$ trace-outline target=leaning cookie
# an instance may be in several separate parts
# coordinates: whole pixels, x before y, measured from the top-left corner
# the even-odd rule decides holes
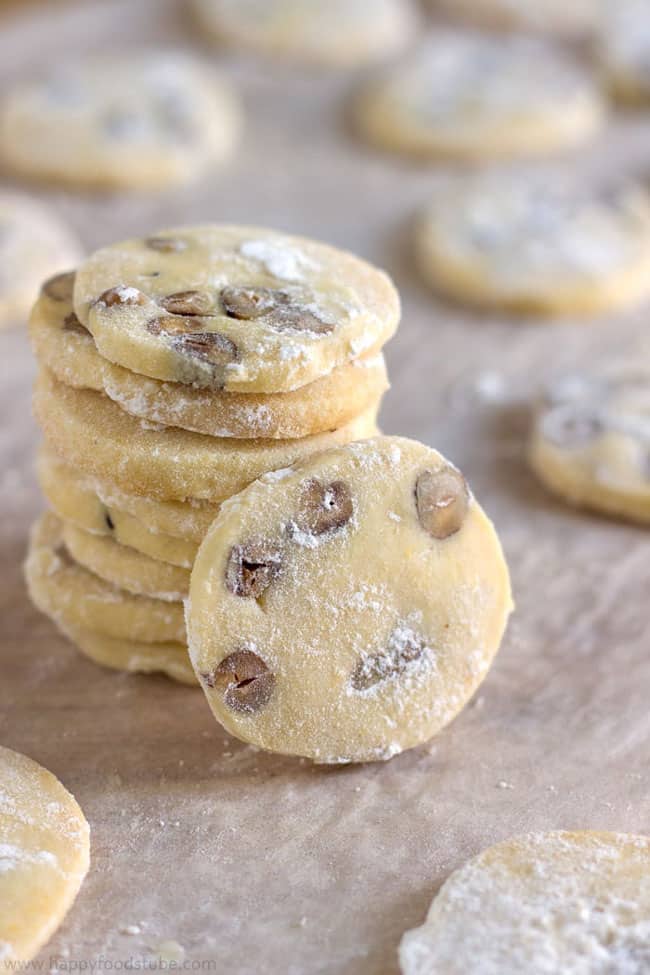
[[[288,61],[333,67],[352,67],[392,55],[404,48],[415,32],[416,19],[413,7],[407,0],[328,0],[325,4],[310,0],[196,0],[192,0],[191,6],[200,29],[218,42],[233,48]]]
[[[68,184],[104,189],[156,190],[188,181],[231,154],[238,137],[240,121],[238,103],[228,87],[202,61],[181,52],[146,52],[61,64],[40,80],[20,83],[8,91],[0,108],[0,160],[19,175]]]
[[[238,393],[199,388],[191,385],[150,379],[113,363],[99,354],[94,339],[72,311],[73,272],[47,280],[29,318],[30,337],[37,359],[67,385],[103,392],[127,412],[142,419],[218,437],[290,439],[303,437],[339,427],[378,401],[389,386],[382,353],[371,353],[336,368],[321,378],[294,391],[270,394]]]
[[[539,31],[573,39],[581,38],[593,34],[599,22],[600,10],[600,0],[517,0],[428,0],[432,10],[471,25],[500,30]]]
[[[493,975],[606,973],[640,975],[650,970],[650,838],[635,835],[589,831],[559,832],[527,834],[490,847],[451,874],[434,899],[424,924],[403,936],[399,952],[402,975],[467,975],[471,972]]]
[[[558,378],[547,387],[536,412],[530,436],[529,462],[542,484],[571,504],[644,524],[650,523],[650,373],[640,364],[611,367],[600,372],[580,372]]]
[[[243,492],[225,503],[199,551],[192,575],[187,614],[190,656],[216,718],[236,737],[271,751],[308,757],[324,763],[382,760],[427,740],[458,714],[486,675],[501,640],[512,605],[508,573],[496,533],[469,490],[461,473],[434,450],[402,438],[379,437],[325,452],[291,468],[265,475]]]
[[[595,315],[631,305],[650,295],[650,195],[640,184],[621,181],[616,187],[592,190],[525,174],[460,178],[447,183],[436,192],[416,226],[416,258],[422,273],[436,291],[464,303],[522,313]]]
[[[72,232],[43,204],[27,196],[11,191],[0,191],[0,328],[24,322],[42,280],[77,263],[81,255],[81,246]]]

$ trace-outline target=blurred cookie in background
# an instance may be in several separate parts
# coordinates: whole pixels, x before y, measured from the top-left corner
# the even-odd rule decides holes
[[[193,180],[212,164],[232,154],[240,130],[240,114],[237,100],[226,84],[207,66],[191,55],[173,51],[146,51],[59,65],[42,79],[15,84],[0,105],[0,162],[20,175],[82,188],[156,190]]]
[[[417,226],[416,255],[422,274],[436,291],[464,303],[522,313],[594,315],[636,303],[650,295],[650,195],[640,184],[622,182],[614,188],[592,190],[536,176],[508,173],[455,179],[444,184],[434,195]]]
[[[45,205],[25,195],[9,190],[0,190],[0,328],[25,322],[42,280],[75,265],[81,256],[82,248],[72,231]]]
[[[599,0],[428,0],[430,7],[433,11],[468,24],[499,30],[529,30],[552,33],[571,38],[577,38],[593,33],[598,22]]]
[[[597,45],[598,55],[603,72],[613,94],[620,101],[631,104],[650,104],[650,0],[617,0],[603,5],[602,25]]]
[[[355,67],[362,63],[389,56],[403,49],[414,34],[417,20],[414,5],[408,0],[315,0],[191,0],[191,7],[200,28],[217,42],[259,54],[297,62],[336,67]]]
[[[355,107],[359,131],[368,141],[384,148],[425,157],[474,160],[538,155],[575,146],[591,138],[602,124],[604,113],[602,98],[590,74],[567,53],[540,39],[515,36],[502,37],[472,32],[440,30],[430,35],[418,52],[397,65],[384,70],[363,87]]]
[[[545,486],[571,504],[642,523],[650,523],[650,371],[641,363],[612,364],[602,371],[586,370],[558,377],[547,386],[535,416],[529,444],[529,458],[532,469]]]

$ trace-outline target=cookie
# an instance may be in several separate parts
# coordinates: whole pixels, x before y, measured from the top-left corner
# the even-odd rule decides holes
[[[90,856],[89,827],[81,809],[73,797],[50,772],[22,754],[0,747],[0,911],[0,969],[10,972],[31,960],[57,929],[73,903],[88,871]]]
[[[376,431],[375,410],[364,414],[337,430],[295,440],[259,440],[243,441],[214,438],[171,428],[160,427],[135,419],[101,394],[87,390],[76,390],[62,384],[43,369],[35,384],[34,409],[47,443],[68,464],[84,475],[111,481],[130,494],[139,494],[163,500],[183,500],[189,497],[219,502],[240,490],[264,472],[287,466],[299,458],[335,445],[368,436]]]
[[[533,833],[502,842],[487,849],[451,874],[437,895],[422,926],[405,934],[399,952],[402,975],[465,975],[473,971],[486,975],[517,975],[538,973],[642,975],[650,969],[650,839],[641,836],[589,831]]]
[[[187,614],[190,657],[216,718],[233,735],[260,748],[331,763],[387,759],[430,738],[458,714],[484,678],[499,645],[511,607],[508,572],[495,531],[470,492],[461,473],[435,451],[416,442],[394,437],[380,437],[324,452],[289,469],[268,474],[225,504],[199,551],[192,574]]]
[[[35,607],[52,619],[63,632],[79,629],[96,633],[118,640],[142,643],[186,643],[183,607],[181,603],[172,603],[131,594],[108,583],[76,563],[69,554],[62,540],[62,524],[56,516],[48,512],[37,522],[32,531],[27,559],[25,565],[25,574],[30,596]]]
[[[164,502],[125,493],[113,484],[81,476],[58,458],[56,454],[42,447],[37,457],[37,470],[41,488],[51,506],[59,517],[97,534],[111,534],[115,539],[155,558],[175,564],[171,559],[181,555],[183,568],[193,564],[197,548],[218,512],[218,506],[190,499],[186,502]]]
[[[62,537],[65,547],[76,562],[104,580],[128,592],[170,602],[180,602],[186,597],[189,589],[190,573],[188,569],[153,559],[112,539],[87,532],[70,522],[63,522]]]
[[[364,86],[356,102],[356,122],[361,136],[382,148],[426,157],[474,160],[537,155],[577,145],[592,137],[603,122],[602,100],[590,76],[567,54],[537,38],[503,37],[440,30],[431,35],[409,60],[390,67]]]
[[[117,639],[73,625],[65,624],[58,624],[61,631],[83,654],[97,664],[115,670],[144,674],[163,674],[180,683],[195,686],[197,681],[189,659],[187,648],[184,644],[171,642],[165,643],[139,642],[129,639]]]
[[[73,276],[46,283],[30,317],[30,335],[35,354],[61,381],[71,386],[104,392],[124,410],[143,419],[219,437],[288,439],[306,436],[340,426],[378,401],[388,387],[385,362],[381,353],[364,357],[334,369],[331,373],[293,392],[274,394],[237,394],[150,379],[114,364],[99,355],[92,337],[72,312],[71,295]],[[71,293],[64,297],[67,281]]]
[[[11,191],[0,191],[0,327],[22,323],[27,316],[41,282],[45,278],[76,263],[81,255],[81,247],[73,234],[46,206],[31,198]]]
[[[510,174],[454,180],[439,189],[419,222],[416,241],[417,260],[423,275],[439,293],[476,306],[539,314],[599,314],[635,303],[650,294],[650,197],[643,187],[627,182],[606,190],[580,188],[531,176]]]
[[[559,378],[549,385],[534,418],[529,447],[529,461],[538,478],[553,492],[572,504],[641,523],[650,523],[650,371],[640,364],[636,365],[611,366],[599,373],[580,372]]]
[[[156,236],[119,243],[95,252],[77,271],[74,289],[74,313],[93,335],[100,355],[134,372],[161,380],[245,393],[289,392],[329,374],[332,370],[381,347],[396,330],[400,312],[398,295],[386,275],[355,256],[316,242],[256,228],[210,225],[162,232]]]
[[[492,29],[548,32],[573,39],[583,38],[593,33],[599,21],[600,11],[599,0],[548,0],[503,0],[429,0],[431,8],[465,23]]]
[[[193,0],[192,7],[199,26],[203,32],[220,43],[239,49],[288,61],[333,67],[356,67],[360,64],[391,55],[404,48],[414,34],[416,22],[412,6],[404,0],[330,0],[326,3],[315,3],[311,0]]]
[[[79,62],[69,58],[40,80],[18,84],[5,96],[0,113],[0,160],[22,176],[64,183],[79,188],[156,190],[187,182],[232,153],[240,127],[239,109],[232,93],[210,68],[189,55],[176,52],[140,52]]]
[[[641,105],[650,103],[650,9],[647,0],[616,0],[615,3],[603,4],[601,28],[596,46],[598,60],[603,74],[613,95],[621,102],[632,105]]]

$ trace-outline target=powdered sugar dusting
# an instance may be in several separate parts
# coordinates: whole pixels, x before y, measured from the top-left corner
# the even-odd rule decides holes
[[[305,272],[317,269],[318,265],[305,254],[290,245],[277,241],[259,239],[243,242],[240,247],[240,252],[243,256],[260,262],[271,275],[282,280],[298,282],[304,280]]]

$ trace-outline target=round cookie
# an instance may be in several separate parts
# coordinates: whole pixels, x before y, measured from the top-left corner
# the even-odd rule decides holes
[[[532,833],[500,843],[487,849],[451,874],[433,901],[424,925],[404,934],[399,951],[402,975],[462,975],[480,971],[481,975],[517,975],[538,973],[640,975],[650,970],[650,839],[641,836],[590,831],[574,832]]]
[[[30,596],[35,606],[52,620],[64,632],[72,628],[96,632],[115,639],[147,643],[186,643],[183,605],[130,594],[106,582],[73,561],[62,541],[62,524],[56,516],[48,512],[35,525],[31,533],[29,550],[25,565],[25,574]]]
[[[410,59],[388,69],[364,86],[355,105],[358,130],[367,140],[383,148],[425,157],[474,160],[542,154],[580,144],[595,134],[603,119],[603,103],[591,78],[569,55],[537,38],[502,37],[440,30],[430,36]]]
[[[641,365],[624,365],[610,368],[600,373],[578,373],[560,378],[548,386],[533,422],[529,447],[530,464],[541,481],[552,491],[572,504],[641,523],[650,523],[650,372]]]
[[[0,160],[22,176],[102,189],[156,190],[192,180],[213,163],[231,154],[240,128],[239,109],[230,90],[211,69],[190,55],[171,51],[141,52],[83,61],[68,59],[40,80],[19,84],[8,92],[0,109]]]
[[[399,298],[387,275],[353,255],[313,241],[258,228],[208,225],[167,231],[152,237],[122,242],[95,252],[77,271],[74,289],[74,309],[80,321],[90,330],[102,356],[137,373],[161,380],[239,392],[256,393],[289,392],[329,374],[333,369],[381,347],[395,331],[400,315]]]
[[[270,751],[309,757],[323,763],[381,760],[426,741],[459,713],[484,678],[499,645],[512,604],[507,568],[493,527],[471,495],[460,472],[434,450],[402,438],[380,437],[324,452],[289,469],[265,475],[238,496],[226,502],[199,551],[192,575],[187,614],[190,657],[217,720],[234,736]]]
[[[465,23],[492,29],[527,30],[547,32],[571,38],[581,38],[594,32],[599,20],[600,12],[600,0],[535,0],[429,0],[431,8]]]
[[[539,314],[598,314],[634,303],[650,294],[650,197],[643,187],[627,182],[607,191],[587,190],[526,175],[456,179],[438,190],[418,224],[415,253],[421,272],[437,291],[458,300],[484,307]]]
[[[71,307],[73,274],[46,283],[30,317],[30,337],[36,357],[67,385],[104,392],[124,410],[143,419],[218,437],[289,439],[306,436],[338,427],[376,403],[389,386],[382,353],[363,357],[334,369],[331,373],[293,392],[274,394],[245,394],[231,393],[150,379],[115,364],[99,355],[93,337],[78,320]],[[63,296],[69,284],[69,297]]]
[[[80,245],[72,233],[46,206],[31,198],[11,191],[0,191],[0,327],[21,323],[26,317],[43,278],[76,263],[81,255]]]
[[[61,631],[84,655],[96,663],[114,670],[125,671],[130,673],[153,674],[161,673],[180,683],[195,686],[197,681],[190,662],[186,645],[179,643],[146,643],[128,639],[118,639],[68,624],[58,624]]]
[[[182,550],[184,560],[193,563],[197,548],[218,513],[219,506],[191,499],[185,502],[171,501],[165,502],[126,493],[116,486],[107,482],[81,476],[47,448],[41,447],[37,459],[37,472],[43,492],[60,518],[77,523],[81,527],[99,534],[111,532],[108,519],[115,525],[115,536],[117,541],[118,524],[128,526],[129,540],[121,542],[160,560],[171,562],[171,556]],[[152,548],[148,550],[141,543],[144,535],[133,527],[142,526],[165,547],[165,554],[155,551],[148,536],[145,545]],[[178,541],[186,543],[184,548],[178,549]],[[171,545],[167,545],[167,538],[172,539]]]
[[[63,520],[97,536],[107,536],[121,546],[127,546],[155,560],[188,569],[192,566],[198,547],[196,542],[149,530],[143,522],[128,513],[104,504],[96,492],[89,486],[76,478],[69,468],[53,459],[47,451],[42,449],[37,459],[37,471],[40,486],[46,499],[56,515]]]
[[[603,3],[602,21],[597,44],[597,54],[601,69],[612,93],[621,102],[633,105],[641,105],[650,103],[650,9],[647,0],[616,0],[616,3]]]
[[[70,522],[63,522],[62,539],[69,553],[76,562],[104,580],[128,592],[170,602],[180,602],[188,595],[190,574],[188,569],[153,559],[129,547],[122,545],[110,538],[89,533]]]
[[[326,3],[315,3],[311,0],[193,0],[192,7],[200,28],[219,42],[258,54],[296,62],[335,67],[356,67],[360,64],[393,54],[404,48],[414,34],[416,21],[412,5],[404,0],[330,0]]]
[[[35,385],[34,409],[48,444],[69,465],[79,470],[84,475],[112,481],[125,491],[165,500],[182,500],[188,497],[219,502],[240,490],[264,472],[287,466],[302,457],[341,443],[362,438],[376,432],[375,411],[364,414],[337,430],[295,440],[275,440],[243,441],[213,438],[172,428],[157,427],[131,417],[103,395],[87,390],[75,390],[57,381],[46,370],[42,370]]]
[[[56,931],[75,899],[88,870],[90,859],[90,841],[89,826],[77,802],[52,773],[22,754],[0,747],[0,911],[0,970],[10,972],[29,962]]]

